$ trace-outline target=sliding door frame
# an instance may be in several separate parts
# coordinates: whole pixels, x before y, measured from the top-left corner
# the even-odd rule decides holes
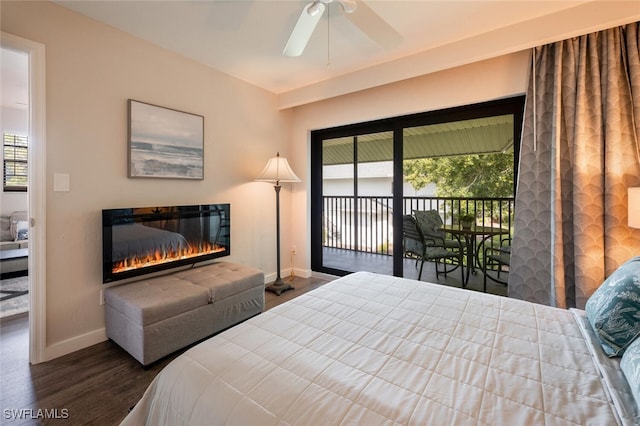
[[[525,101],[524,94],[492,101],[413,114],[311,131],[311,210],[311,271],[343,276],[351,272],[323,266],[322,246],[323,182],[323,152],[322,145],[324,140],[345,137],[355,137],[366,134],[393,131],[393,229],[402,230],[403,192],[403,179],[395,177],[403,175],[403,131],[407,128],[510,114],[514,114],[514,195],[516,190],[520,144]],[[402,232],[394,232],[393,243],[393,276],[403,276],[402,244]],[[353,160],[357,165],[357,157]]]
[[[327,139],[332,139],[344,137],[355,137],[365,134],[393,131],[393,121],[390,119],[385,119],[372,122],[361,123],[321,130],[311,132],[311,265],[312,271],[321,272],[333,275],[342,276],[350,272],[323,266],[322,257],[322,213],[323,204],[322,199],[323,195],[322,176],[322,142]],[[357,158],[353,158],[356,165],[357,165]]]

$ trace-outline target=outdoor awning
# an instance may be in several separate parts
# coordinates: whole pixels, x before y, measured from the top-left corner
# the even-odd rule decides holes
[[[404,159],[428,158],[476,154],[503,153],[512,152],[514,139],[513,130],[513,114],[414,127],[404,129]],[[362,163],[366,162],[389,161],[393,159],[393,132],[385,132],[332,139],[323,141],[323,165],[332,165],[353,163],[353,140],[357,137],[358,145],[358,162]]]

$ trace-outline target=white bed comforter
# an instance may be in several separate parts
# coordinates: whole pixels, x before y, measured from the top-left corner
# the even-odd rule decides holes
[[[573,312],[506,298],[405,279],[360,272],[342,278],[259,315],[200,344],[175,359],[156,378],[123,424],[173,425],[370,425],[391,424],[424,425],[597,425],[634,424],[635,406],[616,363],[600,368],[597,353],[581,330],[582,311]]]

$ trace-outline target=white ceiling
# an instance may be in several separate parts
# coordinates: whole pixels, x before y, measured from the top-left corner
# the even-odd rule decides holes
[[[56,3],[279,95],[279,106],[283,108],[420,75],[471,62],[521,50],[534,46],[610,27],[640,20],[640,1],[590,0],[466,0],[360,0],[392,26],[402,37],[402,42],[391,48],[385,48],[372,41],[344,15],[336,2],[330,4],[301,57],[283,57],[282,50],[307,0],[180,0],[176,1],[56,0]],[[403,64],[394,68],[394,62]]]

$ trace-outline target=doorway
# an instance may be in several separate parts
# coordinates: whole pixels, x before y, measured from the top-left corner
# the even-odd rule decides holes
[[[27,221],[29,245],[28,266],[29,318],[29,363],[34,364],[46,361],[46,288],[45,283],[46,261],[45,241],[46,231],[46,132],[45,71],[45,45],[7,33],[1,32],[0,47],[24,54],[28,57],[28,191]]]
[[[29,303],[28,284],[28,154],[29,112],[28,108],[29,88],[29,58],[27,53],[2,47],[0,51],[1,113],[3,186],[0,196],[1,201],[0,222],[0,319],[28,313]]]
[[[510,232],[518,153],[524,103],[524,95],[512,98],[314,131],[311,135],[311,262],[313,271],[337,275],[358,271],[365,271],[415,278],[416,270],[404,256],[402,227],[403,215],[413,215],[417,211],[436,210],[445,224],[457,224],[462,216],[473,213],[480,226],[499,226]],[[511,160],[509,195],[469,193],[437,194],[453,179],[435,184],[434,174],[444,175],[443,169],[421,161],[428,159],[440,165],[445,163],[454,169],[462,169],[451,159],[475,155],[474,169],[495,172],[498,167],[482,167],[491,163],[489,156],[506,156]],[[408,176],[410,169],[419,169],[419,176]],[[476,173],[475,181],[488,180]],[[430,181],[421,182],[421,178],[430,174]],[[470,256],[466,264],[478,262]],[[466,190],[473,186],[467,183]]]
[[[365,268],[372,272],[387,273],[393,268],[391,258],[393,243],[392,205],[393,165],[393,131],[383,131],[343,137],[325,139],[322,145],[323,183],[322,187],[323,213],[323,266],[329,269],[344,270]],[[378,261],[372,262],[372,257]]]

